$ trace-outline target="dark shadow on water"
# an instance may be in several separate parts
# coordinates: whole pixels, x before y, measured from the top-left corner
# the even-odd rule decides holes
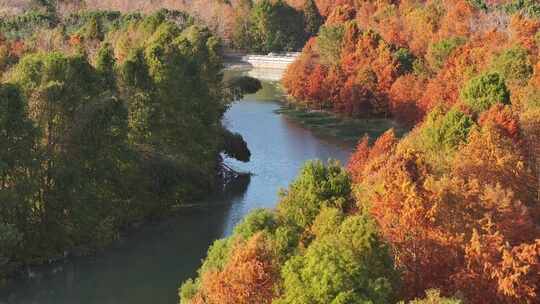
[[[250,175],[245,175],[230,183],[223,192],[213,194],[199,207],[181,210],[175,215],[158,222],[144,224],[141,228],[126,235],[105,250],[94,256],[71,258],[56,264],[30,268],[26,271],[27,278],[17,280],[0,293],[0,302],[23,304],[38,303],[64,304],[91,303],[113,304],[142,303],[178,303],[177,289],[181,282],[192,276],[199,267],[208,247],[213,241],[223,235],[231,205],[242,200],[250,183]]]

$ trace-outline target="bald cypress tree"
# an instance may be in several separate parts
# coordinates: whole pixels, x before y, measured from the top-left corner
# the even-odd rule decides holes
[[[304,15],[305,31],[307,36],[310,37],[315,36],[318,32],[320,27],[324,22],[323,18],[319,12],[314,0],[306,0],[304,6]]]

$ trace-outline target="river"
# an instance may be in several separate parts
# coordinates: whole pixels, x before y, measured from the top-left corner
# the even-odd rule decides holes
[[[243,135],[252,153],[252,160],[248,163],[242,163],[227,159],[229,165],[237,170],[254,173],[250,179],[239,183],[225,194],[208,199],[208,207],[189,210],[158,223],[148,224],[122,238],[111,247],[91,257],[72,258],[53,265],[28,269],[28,279],[17,280],[0,293],[0,303],[19,304],[169,304],[178,303],[177,289],[182,281],[194,276],[209,245],[215,240],[229,234],[236,223],[242,219],[250,210],[261,207],[268,208],[275,206],[280,188],[285,188],[294,178],[305,161],[312,159],[326,160],[332,157],[345,163],[353,147],[329,138],[321,138],[285,117],[274,112],[280,108],[281,91],[269,82],[263,82],[263,90],[254,95],[250,95],[232,105],[225,115],[224,124],[230,129]]]

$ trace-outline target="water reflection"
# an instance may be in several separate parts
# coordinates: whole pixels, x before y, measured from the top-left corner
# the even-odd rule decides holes
[[[53,266],[36,268],[29,270],[33,278],[12,286],[4,296],[8,303],[161,303],[177,303],[177,289],[180,281],[191,275],[198,266],[208,247],[213,240],[222,236],[225,228],[224,224],[229,214],[231,204],[243,201],[251,178],[247,176],[231,184],[223,195],[213,195],[205,207],[181,211],[179,215],[169,218],[162,222],[144,225],[141,229],[125,237],[104,252],[92,257],[75,258]]]

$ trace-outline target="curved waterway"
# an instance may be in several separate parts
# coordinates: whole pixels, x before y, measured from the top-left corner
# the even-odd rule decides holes
[[[28,269],[28,278],[17,281],[0,292],[0,303],[23,304],[173,304],[178,303],[177,290],[182,281],[194,276],[209,246],[214,240],[228,235],[236,223],[242,219],[250,210],[261,207],[270,208],[276,205],[278,189],[286,187],[294,178],[305,161],[312,159],[326,160],[331,158],[346,162],[352,147],[331,138],[318,137],[298,124],[275,112],[280,106],[281,92],[276,86],[264,81],[263,90],[236,103],[226,113],[224,123],[228,128],[243,135],[252,153],[252,159],[248,164],[227,160],[230,166],[238,170],[254,173],[249,180],[240,182],[224,194],[213,197],[206,202],[208,207],[182,211],[178,215],[154,224],[147,224],[126,236],[107,249],[91,257],[74,258],[48,266]]]

